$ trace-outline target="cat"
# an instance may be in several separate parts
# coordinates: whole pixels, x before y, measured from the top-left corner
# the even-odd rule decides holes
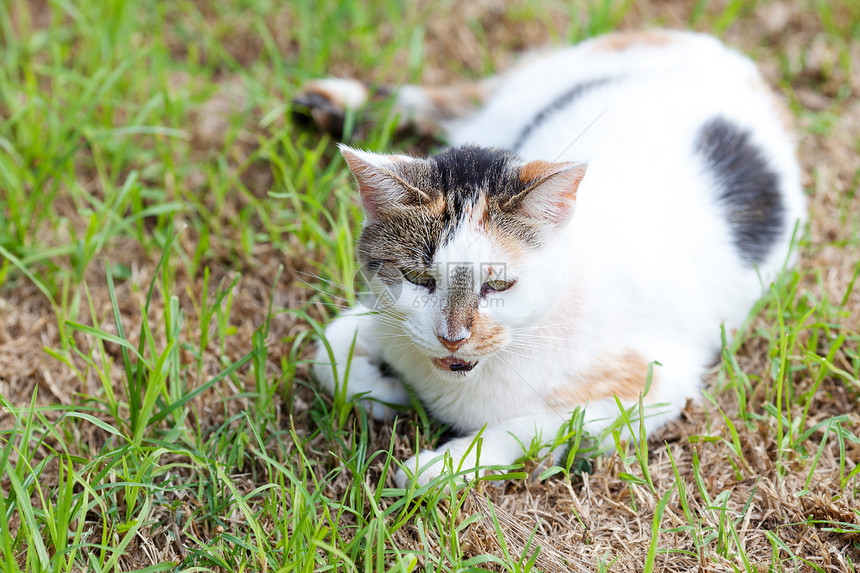
[[[329,393],[346,384],[346,396],[357,396],[375,418],[391,418],[393,406],[409,404],[406,383],[434,417],[463,435],[405,461],[395,477],[396,485],[425,484],[444,472],[446,462],[464,470],[514,463],[534,439],[548,443],[578,408],[585,408],[585,430],[596,435],[620,416],[616,397],[628,408],[644,394],[646,429],[650,432],[677,416],[688,399],[698,397],[706,369],[720,356],[722,327],[729,339],[779,272],[793,261],[792,239],[807,217],[789,112],[762,78],[751,60],[709,36],[675,30],[611,34],[531,57],[510,72],[477,83],[438,88],[404,86],[392,91],[396,111],[423,130],[438,130],[451,147],[426,158],[372,153],[341,145],[340,150],[357,183],[365,216],[357,254],[375,296],[375,305],[355,305],[328,324],[312,370]],[[346,107],[359,107],[375,94],[359,81],[330,78],[309,83],[299,98],[324,124]]]

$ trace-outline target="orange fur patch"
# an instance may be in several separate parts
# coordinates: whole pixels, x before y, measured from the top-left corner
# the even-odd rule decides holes
[[[609,34],[594,42],[594,49],[598,51],[611,52],[623,51],[635,46],[640,46],[657,47],[667,45],[677,41],[675,37],[666,31],[656,30],[647,30],[643,31],[631,32]]]
[[[558,389],[548,397],[548,402],[555,407],[571,407],[615,396],[624,401],[634,401],[644,392],[646,383],[649,363],[644,357],[634,352],[629,351],[623,354],[607,356],[599,359],[587,369],[577,375],[566,385]],[[652,375],[652,388],[657,382],[656,375]]]
[[[467,205],[466,210],[466,219],[474,231],[482,232],[486,231],[486,225],[489,220],[489,216],[488,205],[486,196],[482,192],[474,205]]]
[[[403,116],[409,119],[403,123],[411,123],[420,134],[434,135],[441,131],[444,122],[464,117],[474,112],[489,96],[489,91],[485,86],[485,81],[476,83],[465,83],[448,86],[426,86],[421,88],[424,96],[429,104],[425,110],[422,106],[415,110],[411,104],[405,104],[401,110],[408,112]]]
[[[520,181],[525,184],[536,181],[549,175],[558,170],[553,163],[541,160],[536,160],[525,164],[521,168],[519,174]]]
[[[472,334],[470,338],[470,351],[480,354],[492,352],[498,345],[506,343],[510,339],[510,335],[502,324],[476,309],[473,314],[472,327]]]
[[[444,213],[446,204],[444,196],[440,192],[432,203],[423,203],[422,206],[423,208],[428,210],[433,216],[440,216]]]
[[[434,116],[440,120],[446,120],[464,116],[476,109],[477,105],[484,102],[487,96],[487,91],[481,83],[464,83],[449,86],[425,87],[424,92],[434,107]]]
[[[486,224],[484,229],[491,242],[505,252],[509,257],[508,261],[512,263],[521,261],[526,255],[526,245],[510,234],[503,232],[495,226]]]

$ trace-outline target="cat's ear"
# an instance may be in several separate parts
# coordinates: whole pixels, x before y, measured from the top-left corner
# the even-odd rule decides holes
[[[578,188],[586,172],[586,164],[569,162],[553,163],[542,161],[533,161],[520,166],[519,179],[526,185],[526,189],[513,198],[509,203],[520,215],[530,219],[549,223],[558,228],[568,221],[573,214]]]
[[[357,150],[340,143],[339,148],[358,184],[363,208],[369,220],[377,219],[396,209],[431,202],[430,196],[407,180],[404,167],[409,163],[419,162],[420,160],[404,155],[385,155]]]

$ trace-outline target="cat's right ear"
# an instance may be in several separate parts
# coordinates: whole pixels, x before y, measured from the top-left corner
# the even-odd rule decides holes
[[[413,205],[432,201],[429,196],[407,180],[403,174],[405,164],[421,160],[404,155],[391,155],[379,154],[357,150],[340,143],[339,148],[358,184],[363,208],[369,220],[382,218],[388,212]]]
[[[578,187],[586,172],[586,164],[565,162],[559,163],[552,163],[538,160],[527,163],[521,167],[519,174],[520,180],[527,186],[525,190],[511,199],[509,204],[516,207],[518,213],[526,218],[550,224],[557,228],[562,227],[572,216],[574,209]]]

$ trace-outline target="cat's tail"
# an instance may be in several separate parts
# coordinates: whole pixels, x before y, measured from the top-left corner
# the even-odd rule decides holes
[[[392,110],[399,118],[399,127],[409,127],[422,134],[433,135],[444,134],[448,125],[471,115],[494,93],[499,83],[498,78],[494,77],[479,81],[442,86],[427,87],[414,85],[396,86],[372,86],[355,79],[326,78],[309,81],[293,99],[293,115],[310,116],[320,128],[338,137],[342,136],[347,112],[365,107],[371,100],[393,97]]]

